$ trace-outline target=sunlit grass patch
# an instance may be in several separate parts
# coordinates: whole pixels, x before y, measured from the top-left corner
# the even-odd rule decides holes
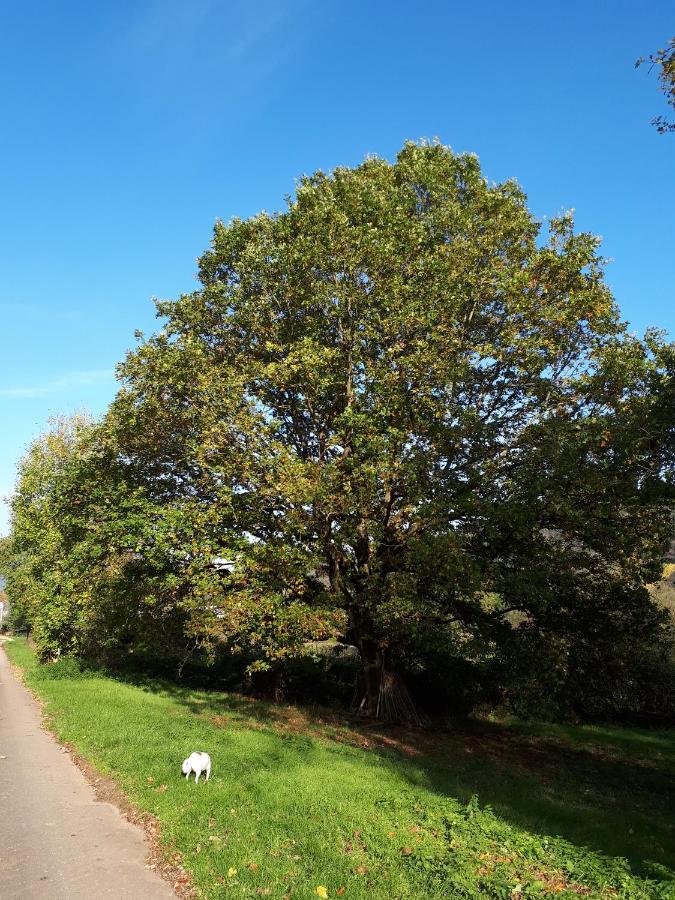
[[[28,684],[44,699],[56,733],[107,774],[112,774],[136,805],[158,817],[167,853],[179,852],[204,897],[318,897],[375,898],[515,898],[534,897],[675,898],[674,810],[672,791],[674,733],[540,725],[468,723],[440,736],[357,726],[291,708],[279,708],[219,692],[200,691],[140,678],[134,684],[84,672],[67,659],[48,667],[37,666],[24,641],[14,641],[8,648],[12,660],[24,666]],[[214,771],[209,783],[186,782],[180,771],[181,760],[197,749],[211,753]]]

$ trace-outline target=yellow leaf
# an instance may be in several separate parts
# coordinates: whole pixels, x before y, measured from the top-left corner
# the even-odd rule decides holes
[[[232,867],[231,866],[228,870],[228,877],[234,877],[237,873],[237,869]]]
[[[321,885],[316,887],[315,892],[319,897],[324,898],[324,900],[328,897],[328,893],[326,887]]]

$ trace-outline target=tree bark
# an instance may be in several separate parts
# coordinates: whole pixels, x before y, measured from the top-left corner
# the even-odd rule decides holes
[[[358,648],[361,656],[361,667],[353,705],[359,715],[385,722],[400,723],[420,727],[429,723],[426,717],[418,711],[402,678],[387,668],[384,646],[377,638],[373,621],[366,604],[359,604],[358,593],[350,595],[349,613],[351,638]],[[363,583],[367,583],[370,572],[371,544],[366,524],[363,520],[358,524],[355,548],[358,574]]]
[[[375,640],[364,638],[357,642],[361,655],[361,668],[356,689],[354,706],[358,715],[367,718],[372,718],[383,722],[403,724],[415,727],[424,727],[429,724],[428,718],[418,710],[401,676],[387,669],[385,653]]]
[[[283,671],[281,667],[276,667],[271,674],[271,692],[272,698],[275,703],[282,703],[285,699],[285,689]]]
[[[359,677],[360,683],[357,687],[357,710],[359,715],[371,718],[377,718],[378,701],[384,670],[384,657],[382,651],[374,641],[367,639],[363,639],[358,643],[361,656],[361,669]]]

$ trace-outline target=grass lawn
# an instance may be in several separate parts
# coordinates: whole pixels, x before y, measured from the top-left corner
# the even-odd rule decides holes
[[[523,724],[466,723],[443,735],[352,725],[345,719],[251,701],[232,694],[195,690],[145,678],[132,682],[80,673],[70,660],[39,667],[23,640],[5,645],[12,661],[23,668],[28,685],[43,698],[57,735],[104,772],[112,775],[137,807],[158,817],[167,854],[179,852],[202,897],[312,897],[379,898],[489,898],[570,897],[675,898],[675,732],[653,732],[605,727],[571,727]],[[181,760],[196,748],[212,753],[213,771],[209,784],[187,783],[180,773]]]

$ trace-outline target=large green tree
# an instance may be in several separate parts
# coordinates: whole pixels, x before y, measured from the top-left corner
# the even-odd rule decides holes
[[[672,351],[656,333],[643,342],[628,334],[604,280],[598,238],[574,230],[570,214],[550,221],[546,236],[517,183],[489,184],[474,155],[455,155],[445,146],[406,144],[394,164],[378,159],[302,179],[283,213],[217,224],[211,249],[200,258],[200,290],[157,306],[166,325],[129,355],[121,370],[125,383],[108,416],[107,427],[124,459],[132,462],[156,503],[177,511],[191,525],[172,551],[189,586],[183,599],[196,641],[247,648],[260,668],[276,666],[309,638],[341,634],[359,647],[363,665],[357,705],[368,715],[397,716],[408,704],[395,671],[402,658],[439,650],[493,655],[518,632],[558,640],[561,659],[584,643],[612,647],[611,636],[659,626],[644,585],[655,578],[670,528],[667,493],[672,447]],[[231,571],[215,571],[213,558],[232,560]]]

